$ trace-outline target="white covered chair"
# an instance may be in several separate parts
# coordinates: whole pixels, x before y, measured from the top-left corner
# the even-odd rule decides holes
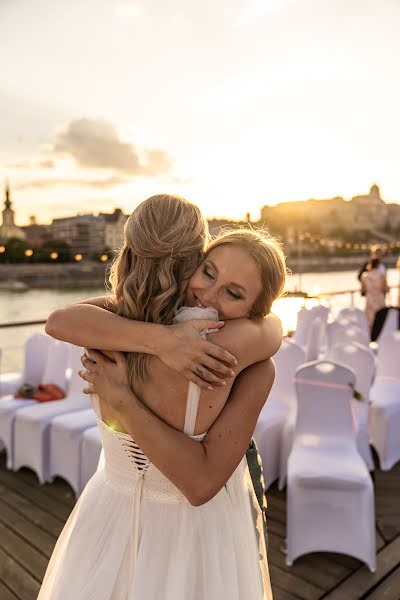
[[[81,390],[83,385],[76,371],[80,366],[79,358],[82,353],[82,349],[63,342],[57,342],[63,345],[63,349],[57,344],[52,350],[52,354],[54,367],[49,369],[48,379],[66,389],[66,399],[38,404],[22,409],[17,413],[15,421],[14,443],[14,456],[13,467],[15,471],[23,466],[27,466],[36,472],[40,482],[44,483],[49,477],[49,452],[50,426],[53,419],[59,415],[85,409],[90,408],[90,400]],[[73,370],[67,386],[66,383],[66,372],[68,367]]]
[[[358,325],[369,339],[369,329],[365,314],[361,309],[354,307],[347,307],[340,310],[338,314],[338,319],[344,318],[347,319],[353,323]]]
[[[96,416],[92,408],[87,409],[61,415],[54,418],[51,423],[50,432],[50,442],[49,455],[50,459],[49,474],[50,479],[56,476],[60,476],[70,484],[77,497],[80,492],[80,468],[82,436],[84,431],[95,426],[96,426]]]
[[[28,337],[25,343],[24,352],[24,366],[21,373],[4,373],[0,374],[0,396],[9,395],[13,395],[18,389],[22,383],[28,383],[36,386],[41,382],[47,359],[47,354],[49,346],[53,341],[51,337],[45,334],[37,332]]]
[[[287,565],[292,565],[295,559],[305,554],[315,552],[335,552],[350,555],[366,563],[372,572],[376,569],[374,494],[372,481],[367,468],[357,449],[351,403],[352,393],[349,384],[355,385],[356,377],[350,369],[329,361],[316,361],[298,369],[295,380],[298,399],[298,410],[293,447],[288,463],[287,502]]]
[[[17,412],[25,407],[36,404],[35,400],[29,399],[14,399],[14,393],[22,383],[27,383],[36,386],[43,381],[43,377],[49,355],[49,350],[52,346],[53,342],[52,338],[44,334],[38,333],[33,333],[27,340],[25,344],[25,352],[24,367],[21,377],[8,389],[13,389],[12,393],[0,397],[0,441],[5,448],[7,453],[7,468],[11,469],[13,464],[14,419]]]
[[[343,320],[338,321],[338,326],[331,330],[330,333],[328,346],[328,350],[338,344],[356,342],[368,348],[370,340],[366,333],[359,326],[352,323],[348,326],[343,326]],[[334,326],[335,322],[328,326],[328,331],[330,326]]]
[[[100,456],[102,448],[102,444],[100,432],[97,426],[85,430],[82,435],[80,469],[80,487],[79,492],[81,493],[89,480],[94,474],[98,468]]]
[[[306,361],[308,362],[318,359],[321,348],[323,336],[324,335],[325,325],[323,321],[320,317],[316,317],[312,322],[310,326],[309,333],[305,350]]]
[[[314,320],[317,318],[321,319],[323,324],[322,328],[325,329],[330,309],[322,305],[317,305],[310,309],[303,308],[298,312],[296,329],[293,336],[294,341],[305,349],[307,345],[310,335],[310,328]]]
[[[275,380],[268,399],[261,412],[255,429],[254,436],[263,464],[264,479],[266,490],[273,481],[279,477],[280,469],[281,440],[283,427],[292,406],[295,402],[295,393],[293,381],[295,371],[299,365],[305,362],[305,352],[297,343],[286,337],[274,358],[276,370]]]
[[[377,367],[377,375],[370,393],[371,404],[370,409],[369,430],[370,442],[375,448],[378,455],[381,469],[385,471],[391,469],[400,458],[400,330],[384,336],[381,340],[379,345]]]
[[[374,470],[374,464],[371,449],[369,443],[368,424],[370,400],[370,391],[373,380],[375,376],[375,358],[372,350],[356,342],[339,344],[330,349],[326,357],[329,360],[343,364],[353,370],[356,376],[356,382],[355,387],[364,397],[365,401],[360,401],[352,398],[352,407],[356,421],[357,429],[356,436],[357,446],[360,453],[370,471]]]

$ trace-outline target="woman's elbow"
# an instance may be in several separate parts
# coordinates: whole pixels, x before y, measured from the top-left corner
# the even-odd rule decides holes
[[[191,506],[195,507],[199,507],[207,503],[215,497],[220,490],[222,486],[218,487],[207,484],[205,485],[197,485],[192,487],[185,495]]]
[[[45,332],[50,336],[57,339],[61,339],[62,335],[61,318],[61,314],[60,316],[61,308],[51,313],[48,318],[45,325]]]

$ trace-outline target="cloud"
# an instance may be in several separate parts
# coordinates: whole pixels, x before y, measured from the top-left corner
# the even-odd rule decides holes
[[[13,190],[20,190],[36,188],[47,188],[59,185],[66,185],[97,188],[107,188],[122,184],[129,182],[129,178],[121,176],[112,176],[105,179],[98,179],[92,180],[80,178],[47,178],[37,179],[13,185]]]
[[[108,169],[118,171],[130,176],[154,176],[169,173],[172,167],[172,161],[166,152],[161,149],[144,149],[142,153],[144,160],[141,159],[140,152],[132,143],[121,138],[114,124],[104,119],[82,118],[71,121],[66,127],[57,133],[53,143],[52,150],[55,156],[67,156],[73,158],[77,165],[83,168]]]

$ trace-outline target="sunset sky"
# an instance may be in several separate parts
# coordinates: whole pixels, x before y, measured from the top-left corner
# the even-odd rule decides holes
[[[132,3],[113,0],[0,0],[0,186],[8,176],[18,224],[27,224],[29,214],[36,214],[38,222],[51,222],[52,218],[82,212],[112,211],[117,205],[129,213],[145,197],[163,191],[180,194],[198,203],[207,215],[243,218],[248,210],[256,220],[261,206],[283,201],[365,194],[373,182],[379,183],[384,200],[400,202],[400,0],[141,0]]]

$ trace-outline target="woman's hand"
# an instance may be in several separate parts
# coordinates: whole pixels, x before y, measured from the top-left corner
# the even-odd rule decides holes
[[[83,392],[87,394],[97,394],[101,399],[113,411],[120,413],[125,408],[125,404],[133,394],[129,384],[127,368],[127,362],[123,354],[115,351],[111,351],[104,353],[89,349],[88,352],[89,356],[82,355],[81,361],[86,370],[78,370],[80,377],[90,384],[83,389]]]
[[[204,339],[200,332],[209,329],[220,329],[225,324],[220,321],[203,320],[197,319],[163,328],[163,334],[154,343],[156,347],[155,353],[165,365],[206,390],[215,385],[224,385],[227,377],[234,377],[235,373],[232,369],[237,363],[236,358],[229,352],[217,345]]]

